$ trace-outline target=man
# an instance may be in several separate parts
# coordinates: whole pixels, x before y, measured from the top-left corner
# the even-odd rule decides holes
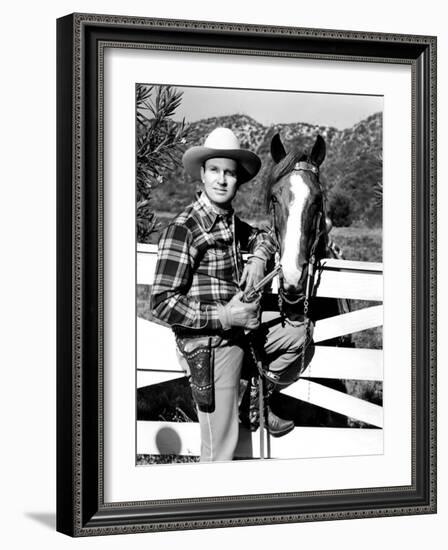
[[[183,159],[184,168],[192,177],[202,182],[203,190],[198,199],[175,218],[164,231],[159,242],[159,251],[151,302],[154,317],[170,325],[176,336],[180,362],[189,375],[193,396],[197,404],[201,435],[201,461],[232,460],[238,440],[238,402],[240,377],[248,332],[257,329],[260,324],[260,302],[244,303],[241,289],[248,290],[263,278],[267,261],[275,253],[276,245],[271,236],[248,225],[233,214],[232,203],[239,186],[253,178],[259,172],[261,161],[257,155],[240,147],[237,137],[230,129],[216,128],[206,139],[203,146],[192,147],[185,152]],[[266,330],[265,352],[272,360],[270,368],[278,373],[297,363],[305,336],[304,325],[281,327],[278,323]],[[280,419],[269,410],[267,417],[267,428],[274,437],[284,435],[294,428],[294,422]],[[247,264],[243,267],[241,249],[251,252]]]

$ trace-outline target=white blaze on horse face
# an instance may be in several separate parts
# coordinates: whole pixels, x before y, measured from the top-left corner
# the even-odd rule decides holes
[[[302,229],[302,216],[305,205],[310,192],[309,188],[299,173],[295,173],[290,176],[290,187],[292,195],[292,199],[289,210],[284,241],[284,250],[281,258],[281,262],[284,279],[286,286],[290,285],[297,287],[302,271],[298,266],[298,261]]]

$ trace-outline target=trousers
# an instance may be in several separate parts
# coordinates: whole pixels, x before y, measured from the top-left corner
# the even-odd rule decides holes
[[[241,373],[245,351],[242,343],[224,339],[214,348],[214,369],[215,407],[213,412],[208,413],[197,410],[200,428],[201,442],[200,462],[206,462],[232,460],[237,446],[239,433],[239,423],[238,404]],[[292,326],[288,324],[282,327],[279,314],[274,312],[262,312],[261,327],[265,334],[264,343],[264,352],[270,371],[278,375],[287,372],[291,382],[298,378],[302,364],[300,359],[303,344],[307,336],[304,323]],[[182,355],[178,353],[180,363],[185,372],[189,376],[189,367]],[[310,325],[308,337],[312,337],[312,325]]]

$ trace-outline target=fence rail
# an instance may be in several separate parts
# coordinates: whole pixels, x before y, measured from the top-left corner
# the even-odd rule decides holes
[[[315,379],[335,379],[377,381],[383,381],[382,350],[337,347],[320,345],[323,341],[383,325],[383,305],[372,305],[361,309],[321,320],[316,323],[314,331],[316,350],[312,361],[298,382],[283,390],[286,395],[365,423],[375,428],[305,428],[298,427],[285,437],[273,440],[267,437],[268,457],[297,458],[313,456],[348,456],[354,454],[382,454],[382,440],[383,412],[382,407],[327,387]],[[354,299],[377,302],[382,301],[383,275],[382,264],[378,263],[325,259],[322,263],[317,292],[318,297]],[[174,338],[170,329],[138,317],[137,322],[137,388],[159,384],[185,376],[177,361]],[[199,428],[196,423],[184,423],[149,421],[138,421],[137,426],[137,452],[143,454],[165,454],[198,455],[200,441]],[[156,261],[157,245],[137,245],[137,284],[152,285]],[[258,456],[260,451],[258,432],[251,434],[242,428],[236,456],[241,457]],[[154,365],[154,357],[163,357],[163,362]]]

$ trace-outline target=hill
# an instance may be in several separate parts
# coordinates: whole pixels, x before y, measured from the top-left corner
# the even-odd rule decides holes
[[[273,135],[278,131],[287,150],[308,150],[319,133],[324,138],[327,146],[327,156],[321,168],[321,181],[326,191],[329,207],[337,226],[353,224],[374,227],[380,227],[382,222],[381,207],[378,203],[378,186],[382,181],[382,113],[377,113],[347,129],[341,130],[332,127],[313,125],[298,122],[286,124],[278,124],[267,127],[248,116],[239,114],[228,116],[208,118],[191,124],[185,148],[202,144],[207,134],[218,126],[224,126],[233,130],[238,137],[242,146],[256,152],[262,160],[262,169],[255,179],[247,183],[240,189],[235,206],[237,213],[245,220],[263,220],[268,218],[264,209],[263,191],[263,182],[272,165],[270,154],[270,142]],[[155,210],[175,214],[193,200],[199,184],[185,174],[180,164],[174,172],[164,174],[163,182],[153,189],[152,205]],[[336,209],[342,204],[350,213],[345,217],[338,216]]]

